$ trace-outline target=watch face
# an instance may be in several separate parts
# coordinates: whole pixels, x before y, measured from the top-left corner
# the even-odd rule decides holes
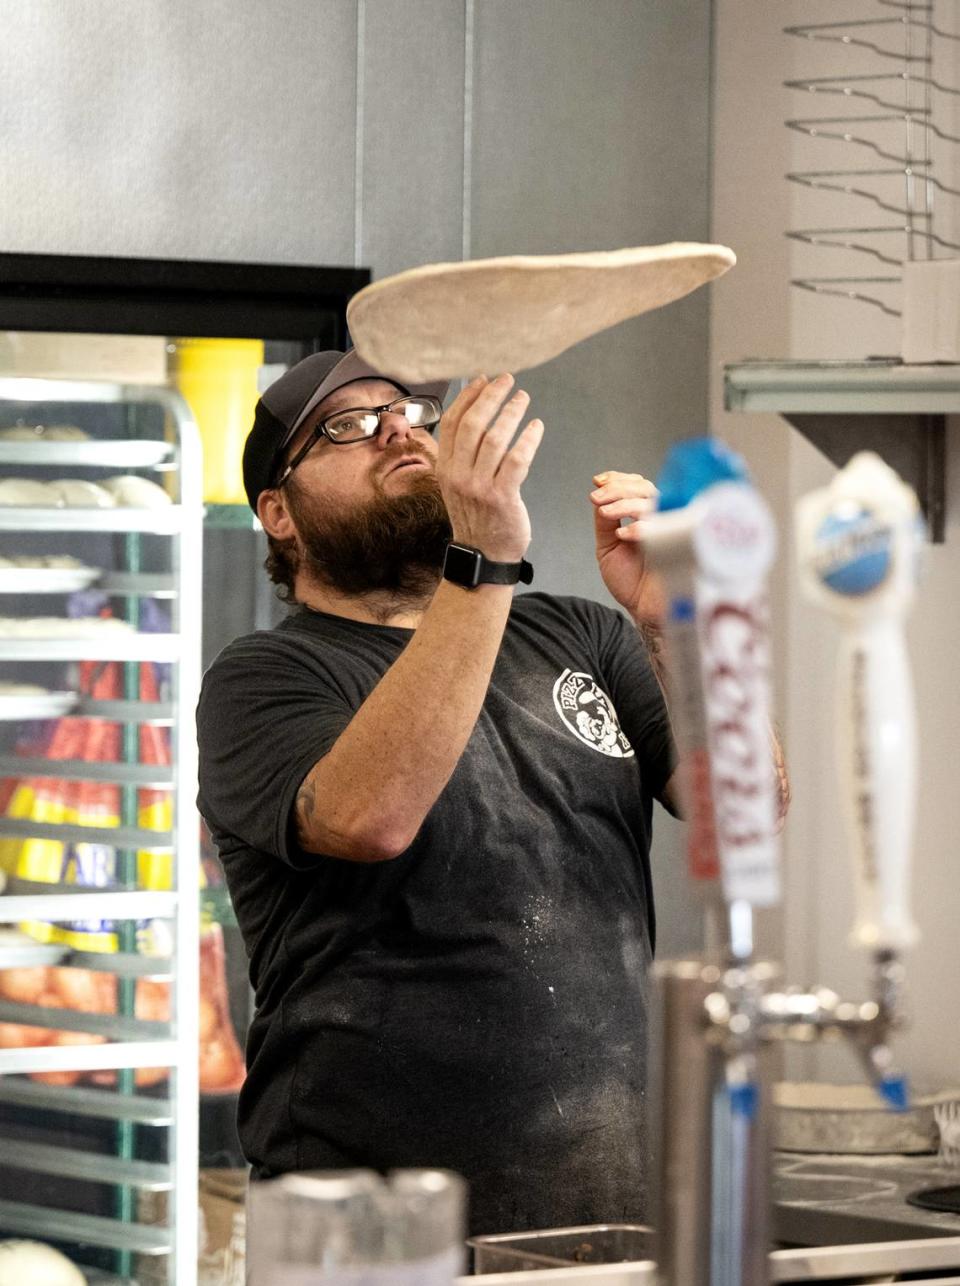
[[[482,554],[477,550],[450,542],[446,551],[443,572],[443,576],[457,584],[472,588],[478,586],[482,562]]]

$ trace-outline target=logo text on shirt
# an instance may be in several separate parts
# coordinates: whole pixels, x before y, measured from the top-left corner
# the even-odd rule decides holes
[[[553,691],[554,704],[563,722],[580,741],[603,754],[619,758],[628,758],[634,755],[630,742],[620,729],[613,703],[590,675],[565,669],[556,682]]]

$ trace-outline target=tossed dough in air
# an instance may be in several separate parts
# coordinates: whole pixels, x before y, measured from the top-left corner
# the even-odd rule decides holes
[[[727,271],[737,260],[732,250],[720,245],[678,242],[610,251],[541,256],[517,256],[422,266],[370,284],[353,297],[347,309],[348,326],[357,351],[369,364],[398,379],[416,382],[522,370],[546,362],[584,339],[629,318],[673,302]]]

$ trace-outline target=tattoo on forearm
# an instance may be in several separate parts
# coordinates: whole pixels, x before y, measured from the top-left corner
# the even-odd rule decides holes
[[[665,696],[668,692],[668,683],[666,661],[664,646],[663,632],[658,626],[646,621],[638,624],[638,629],[647,651],[655,675]]]
[[[302,843],[305,839],[310,825],[315,819],[317,812],[317,796],[316,787],[308,775],[304,781],[297,794],[295,813],[298,838]]]

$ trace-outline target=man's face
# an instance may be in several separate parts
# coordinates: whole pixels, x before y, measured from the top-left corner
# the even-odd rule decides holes
[[[430,431],[420,428],[411,428],[403,414],[389,412],[382,414],[379,433],[374,438],[346,444],[335,444],[320,436],[289,480],[297,483],[300,494],[323,495],[333,507],[340,509],[340,501],[349,507],[378,496],[402,494],[414,478],[436,473],[437,445]],[[332,393],[318,405],[298,433],[285,454],[289,460],[307,440],[318,423],[339,412],[354,409],[384,406],[402,396],[404,392],[388,380],[366,379],[353,382]]]
[[[437,445],[428,430],[410,426],[403,415],[387,412],[381,418],[380,432],[373,438],[337,446],[322,436],[284,485],[287,504],[298,534],[302,569],[321,582],[349,595],[383,590],[400,597],[417,596],[433,587],[452,531],[436,477]],[[394,384],[384,380],[362,380],[340,388],[320,403],[288,450],[287,459],[293,456],[319,421],[341,410],[384,406],[403,394]]]

